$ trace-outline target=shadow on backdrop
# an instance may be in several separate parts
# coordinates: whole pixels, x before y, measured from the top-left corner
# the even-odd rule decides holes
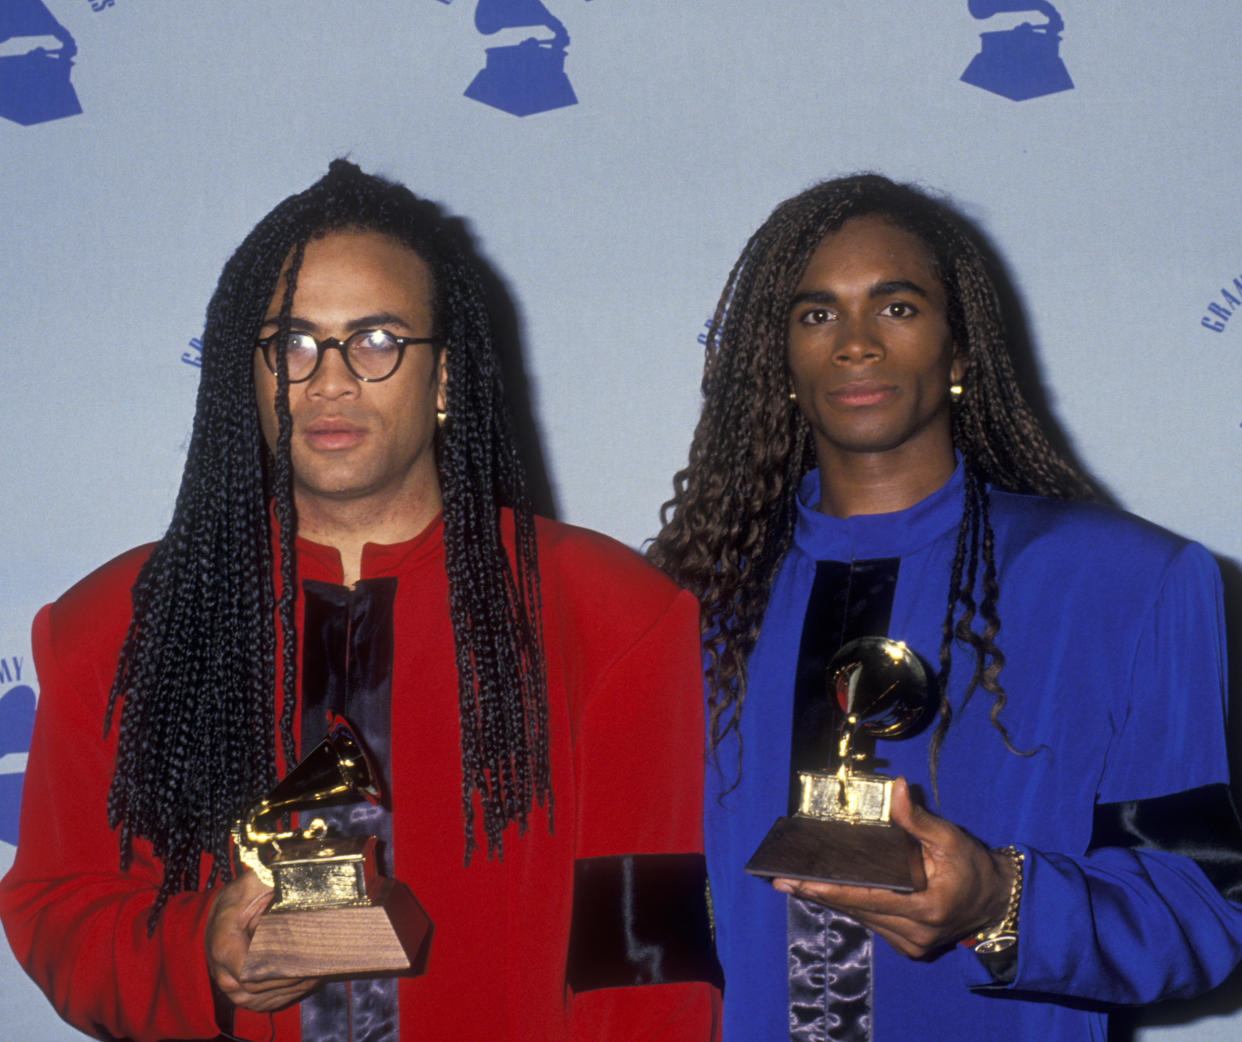
[[[492,320],[496,351],[500,364],[503,384],[534,510],[542,516],[556,519],[559,515],[552,484],[547,468],[541,433],[531,402],[530,385],[524,360],[522,323],[512,295],[505,281],[492,264],[478,252],[475,239],[466,219],[456,218],[451,221],[460,229],[459,244],[480,273],[487,309]]]
[[[1027,314],[1029,310],[1016,287],[1019,283],[1010,273],[1009,267],[988,235],[975,220],[966,215],[954,202],[933,192],[959,218],[980,250],[985,264],[997,292],[1009,350],[1018,384],[1025,398],[1039,421],[1052,448],[1087,477],[1096,489],[1098,501],[1117,506],[1116,498],[1091,471],[1079,454],[1071,439],[1056,418],[1052,403],[1055,393],[1050,397],[1039,368],[1036,348],[1032,340]]]

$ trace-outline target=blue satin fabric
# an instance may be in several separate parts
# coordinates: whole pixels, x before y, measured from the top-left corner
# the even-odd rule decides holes
[[[326,810],[320,814],[332,829],[346,835],[376,835],[376,870],[381,874],[391,874],[392,808],[386,804],[390,785],[391,684],[393,655],[393,604],[398,580],[388,577],[359,581],[353,589],[308,580],[304,582],[304,598],[301,749],[306,752],[323,738],[330,715],[343,715],[356,730],[379,777],[385,804],[360,803]],[[393,978],[362,978],[327,982],[301,1003],[301,1033],[303,1042],[399,1042],[397,981]]]
[[[331,982],[323,985],[301,1004],[301,1035],[303,1042],[398,1042],[397,1008],[395,990],[396,980],[389,978],[370,978]]]
[[[873,1016],[872,970],[873,936],[869,931],[847,917],[830,912],[817,905],[790,896],[787,905],[787,917],[789,989],[789,1032],[791,1042],[867,1042],[872,1038]]]

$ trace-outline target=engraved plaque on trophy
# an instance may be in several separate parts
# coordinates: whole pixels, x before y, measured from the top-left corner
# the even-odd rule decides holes
[[[304,829],[280,829],[281,818],[293,813],[306,812],[367,800],[379,803],[378,777],[349,724],[337,716],[323,741],[266,796],[249,806],[233,832],[238,858],[276,892],[255,930],[243,969],[243,980],[324,976],[350,977],[409,972],[414,965],[430,927],[429,918],[404,884],[376,874],[374,836],[338,836],[317,816]]]
[[[778,819],[744,868],[750,874],[869,886],[908,892],[927,886],[919,843],[889,820],[893,779],[866,769],[867,754],[859,746],[876,738],[893,739],[909,737],[925,724],[931,707],[927,673],[920,659],[902,643],[884,638],[866,637],[846,643],[834,656],[827,669],[828,694],[838,705],[841,717],[835,770],[800,772],[801,802],[796,814]]]

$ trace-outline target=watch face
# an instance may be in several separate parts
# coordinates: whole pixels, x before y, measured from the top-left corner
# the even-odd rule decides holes
[[[1007,933],[981,941],[973,948],[978,955],[991,955],[1007,951],[1017,944],[1017,935],[1013,933]]]

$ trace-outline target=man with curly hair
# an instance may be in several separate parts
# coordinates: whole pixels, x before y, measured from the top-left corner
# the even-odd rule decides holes
[[[650,558],[700,599],[712,764],[705,797],[705,844],[725,990],[726,1040],[1059,1040],[1104,1038],[1107,1008],[1198,992],[1222,980],[1242,954],[1242,837],[1230,797],[1222,722],[1224,655],[1219,573],[1203,548],[1093,502],[1088,481],[1052,447],[1014,377],[996,291],[974,235],[943,202],[873,174],[825,182],[781,204],[748,243],[725,288],[708,336],[702,417]],[[915,892],[745,875],[744,868],[776,817],[798,809],[799,771],[824,770],[836,746],[824,668],[841,645],[864,635],[898,639],[932,665],[938,722],[917,740],[876,742],[875,756],[893,776],[892,820],[918,841],[927,886]]]

